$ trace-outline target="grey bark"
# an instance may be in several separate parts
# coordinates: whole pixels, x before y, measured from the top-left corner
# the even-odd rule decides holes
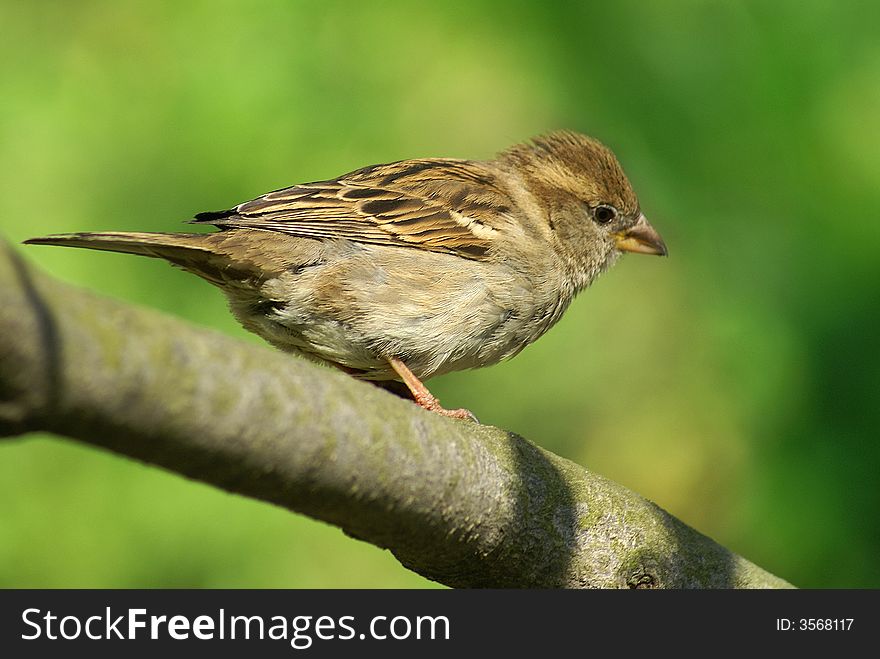
[[[790,585],[714,542],[633,492],[502,429],[439,417],[366,383],[270,349],[244,343],[149,310],[137,308],[63,284],[27,265],[16,250],[0,241],[0,438],[44,430],[104,448],[234,492],[271,503],[340,526],[346,533],[392,551],[403,565],[429,578],[455,587],[569,587],[776,588]]]

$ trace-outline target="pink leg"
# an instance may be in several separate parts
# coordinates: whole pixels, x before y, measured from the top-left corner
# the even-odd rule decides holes
[[[464,409],[447,410],[441,406],[439,402],[430,392],[427,388],[400,359],[393,357],[387,357],[388,362],[403,381],[410,391],[416,403],[426,409],[445,416],[462,419],[466,419],[478,422],[477,418],[468,410]]]

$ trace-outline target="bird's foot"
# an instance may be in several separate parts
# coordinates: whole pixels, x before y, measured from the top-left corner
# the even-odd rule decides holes
[[[433,395],[429,394],[427,399],[414,395],[413,396],[414,400],[417,404],[425,409],[439,414],[445,416],[461,419],[468,420],[479,423],[478,419],[473,413],[468,410],[463,408],[455,409],[447,409],[441,406],[439,402]]]
[[[420,406],[425,409],[448,417],[468,420],[479,423],[475,415],[466,409],[447,409],[441,406],[437,398],[433,396],[427,388],[400,359],[388,356],[388,362],[401,378],[411,394],[414,401]]]

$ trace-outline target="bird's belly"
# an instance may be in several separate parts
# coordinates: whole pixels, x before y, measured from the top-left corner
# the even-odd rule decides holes
[[[499,332],[507,315],[503,310],[493,314],[472,300],[453,309],[440,305],[432,309],[415,308],[402,304],[373,318],[339,318],[287,310],[260,318],[251,319],[247,327],[280,349],[302,352],[357,372],[362,378],[378,380],[398,378],[385,356],[398,356],[421,379],[438,374],[493,364],[524,347],[525,343],[516,345],[520,337]]]
[[[285,280],[266,281],[261,291],[263,300],[276,300],[273,304],[238,303],[231,297],[231,307],[244,326],[280,349],[296,352],[344,367],[369,380],[397,379],[386,358],[391,355],[402,360],[421,379],[438,374],[493,364],[515,354],[547,329],[548,311],[538,308],[530,282],[483,264],[437,254],[425,254],[406,249],[402,259],[396,254],[393,264],[382,263],[382,258],[352,259],[341,269],[337,261],[332,268],[315,268]],[[409,250],[415,253],[407,262]]]

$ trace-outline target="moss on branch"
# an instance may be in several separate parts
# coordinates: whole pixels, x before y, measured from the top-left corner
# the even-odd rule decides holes
[[[16,250],[0,242],[0,437],[42,430],[89,443],[240,494],[265,501],[335,524],[351,535],[392,551],[405,566],[433,580],[458,587],[643,587],[706,588],[787,587],[786,583],[712,541],[631,491],[501,429],[448,419],[428,413],[371,385],[284,354],[195,327],[162,314],[103,298],[54,280],[27,265]]]

